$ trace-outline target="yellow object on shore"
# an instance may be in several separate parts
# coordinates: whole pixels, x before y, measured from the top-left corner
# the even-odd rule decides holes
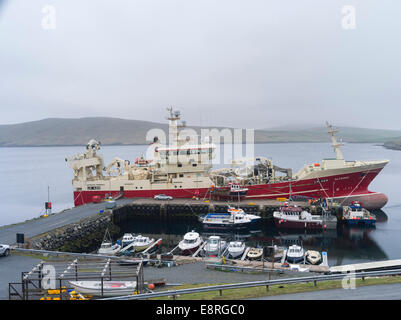
[[[248,205],[255,205],[257,204],[253,202],[249,202]]]
[[[205,200],[205,203],[209,203],[210,201],[209,200]]]
[[[285,198],[276,198],[276,200],[280,202],[284,202],[288,200]]]

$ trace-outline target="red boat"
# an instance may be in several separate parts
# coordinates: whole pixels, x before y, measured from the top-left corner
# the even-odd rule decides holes
[[[285,205],[281,207],[280,206],[279,210],[274,212],[273,217],[275,224],[278,228],[300,229],[315,230],[320,230],[324,229],[323,220],[321,216],[313,215],[307,211],[304,210],[300,207],[293,205]]]

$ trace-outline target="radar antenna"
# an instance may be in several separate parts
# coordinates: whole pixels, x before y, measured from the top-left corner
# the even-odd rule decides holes
[[[336,138],[334,134],[338,132],[338,130],[336,129],[326,121],[326,124],[328,128],[328,133],[330,134],[332,142],[332,145],[335,151],[337,156],[337,160],[344,160],[343,154],[342,153],[340,147],[345,145],[342,143],[338,143]]]

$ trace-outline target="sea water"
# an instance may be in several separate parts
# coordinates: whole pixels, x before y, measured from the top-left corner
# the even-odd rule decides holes
[[[265,223],[247,239],[252,245],[265,244],[278,240],[285,245],[300,241],[306,248],[328,251],[330,265],[354,262],[393,259],[401,258],[401,250],[398,245],[401,241],[401,151],[389,150],[379,145],[369,144],[350,144],[346,144],[342,149],[345,160],[372,160],[387,159],[391,161],[370,185],[370,190],[385,193],[389,199],[388,203],[380,212],[375,212],[378,218],[375,229],[341,227],[336,231],[329,231],[325,233],[312,234],[301,232],[284,233],[279,231],[270,223]],[[53,205],[53,213],[73,206],[72,172],[64,158],[84,151],[84,147],[72,147],[38,147],[16,148],[0,148],[0,225],[16,223],[39,216],[44,210],[44,204],[49,198]],[[322,159],[335,157],[334,149],[327,143],[275,143],[273,144],[258,144],[254,145],[255,155],[272,159],[277,166],[284,168],[292,168],[294,174],[306,164],[318,162]],[[193,228],[199,228],[199,224],[184,222],[167,225],[142,222],[127,226],[125,232],[160,234],[168,233],[181,235]],[[148,146],[141,145],[137,146],[102,146],[102,151],[106,166],[115,156],[132,161],[147,151]],[[222,154],[224,148],[219,148],[220,160],[231,158]],[[214,167],[229,165],[219,162]],[[243,156],[247,156],[243,147]]]

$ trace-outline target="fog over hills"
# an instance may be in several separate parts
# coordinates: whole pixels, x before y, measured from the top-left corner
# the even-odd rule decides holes
[[[0,146],[5,147],[39,146],[84,145],[92,138],[99,140],[104,145],[114,145],[147,144],[151,142],[152,135],[146,142],[146,135],[150,129],[161,129],[167,134],[168,127],[167,123],[158,123],[145,121],[103,117],[92,117],[90,118],[69,119],[63,118],[52,118],[18,124],[0,125]],[[255,130],[255,143],[300,142],[330,142],[326,127],[300,129],[288,128],[283,127],[279,129],[271,129]],[[382,143],[401,137],[401,131],[347,127],[339,127],[338,138],[345,142]],[[188,129],[194,129],[199,133],[201,128],[188,125]],[[224,126],[216,128],[222,130]]]

